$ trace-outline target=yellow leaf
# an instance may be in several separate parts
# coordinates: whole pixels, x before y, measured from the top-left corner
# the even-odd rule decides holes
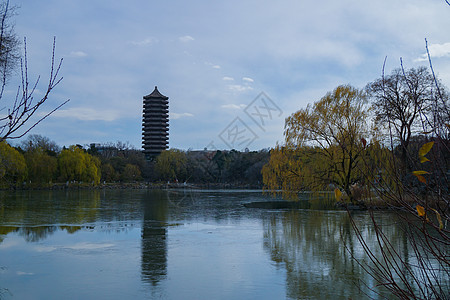
[[[425,144],[420,148],[419,153],[419,157],[423,157],[424,156],[430,151],[434,144],[434,142],[430,142]]]
[[[426,179],[421,175],[416,175],[416,176],[420,182],[421,182],[425,184],[427,183]]]
[[[431,161],[429,159],[424,156],[420,157],[420,163],[425,163],[423,162]]]
[[[336,200],[338,202],[341,200],[342,194],[341,192],[337,187],[334,191]]]
[[[436,214],[437,219],[439,223],[439,229],[442,230],[444,226],[443,227],[443,223],[441,217],[441,216],[437,210],[433,209],[432,209]]]
[[[426,215],[425,210],[422,206],[418,205],[417,204],[416,209],[417,211],[419,216],[421,217]]]
[[[416,176],[419,175],[430,174],[426,171],[420,170],[418,171],[413,171],[412,174]]]

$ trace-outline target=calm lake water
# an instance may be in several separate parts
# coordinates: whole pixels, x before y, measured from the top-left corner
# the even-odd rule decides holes
[[[43,191],[0,192],[0,299],[349,299],[365,299],[368,290],[363,283],[377,290],[376,284],[351,257],[350,253],[362,260],[366,258],[354,235],[346,212],[314,209],[276,210],[245,208],[243,203],[274,200],[258,191],[196,191],[188,190],[162,191],[132,190]],[[395,214],[383,212],[375,215],[386,227],[385,232],[404,255],[408,256],[407,240],[400,227],[395,225]],[[354,216],[363,231],[369,244],[376,242],[368,213],[358,212]]]

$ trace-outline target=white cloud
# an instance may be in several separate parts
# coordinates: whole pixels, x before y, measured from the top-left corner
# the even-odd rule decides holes
[[[18,271],[15,273],[19,276],[27,275],[28,276],[34,275],[34,273],[28,272]]]
[[[194,115],[190,113],[177,113],[171,112],[170,115],[170,119],[178,119],[186,117],[193,117]]]
[[[136,46],[144,46],[152,44],[158,43],[158,39],[157,39],[153,37],[149,37],[139,41],[131,41],[130,43]]]
[[[432,44],[429,46],[429,50],[432,57],[440,57],[449,56],[450,54],[450,42],[442,44]]]
[[[194,38],[192,36],[188,35],[180,37],[179,38],[180,41],[185,43],[187,42],[194,41]]]
[[[438,58],[450,56],[450,42],[442,44],[430,44],[428,47],[430,55],[433,58]],[[421,57],[417,58],[416,61],[424,61],[428,60],[428,56],[425,52]]]
[[[206,62],[208,61],[204,62],[204,64],[213,68],[214,69],[221,69],[221,66],[216,64],[214,64],[210,62]]]
[[[243,77],[242,80],[248,82],[253,83],[254,81],[252,78],[248,77]]]
[[[222,78],[224,81],[234,81],[234,78],[226,76]]]
[[[253,90],[253,88],[249,86],[245,86],[236,84],[237,85],[228,85],[228,88],[233,91],[239,92],[243,92],[251,90]]]
[[[225,104],[227,105],[222,105],[221,108],[230,109],[242,109],[246,107],[246,105],[244,104],[238,104],[240,105],[232,104]]]
[[[90,108],[83,108],[78,108],[60,109],[53,113],[51,117],[67,118],[71,118],[80,120],[85,121],[114,121],[120,118],[120,111],[106,110],[101,109],[97,110]]]
[[[79,58],[84,57],[88,56],[86,55],[88,54],[82,51],[72,51],[71,53],[70,51],[69,57]]]

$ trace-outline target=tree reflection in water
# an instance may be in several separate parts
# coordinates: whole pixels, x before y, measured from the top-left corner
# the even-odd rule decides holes
[[[333,211],[301,210],[292,210],[273,215],[263,221],[264,231],[264,247],[269,253],[273,261],[287,270],[287,297],[295,299],[347,299],[351,296],[358,295],[365,299],[369,293],[371,297],[378,297],[377,293],[386,294],[382,287],[377,287],[373,280],[351,256],[363,261],[368,261],[352,229],[347,212]],[[407,259],[408,251],[404,246],[406,236],[399,226],[392,226],[391,214],[379,214],[380,224],[384,222],[386,226],[384,230],[390,237],[390,241],[397,244],[400,253]],[[375,246],[377,242],[368,214],[363,213],[353,216],[360,223],[367,241]]]
[[[144,210],[144,220],[142,228],[142,256],[141,258],[142,262],[141,266],[142,270],[142,279],[150,283],[155,287],[167,274],[167,242],[166,237],[167,233],[168,203],[167,192],[163,191],[150,191],[143,194],[142,202],[142,206]]]
[[[100,206],[100,191],[77,191],[65,192],[43,191],[19,191],[17,192],[0,192],[0,199],[0,237],[11,232],[16,232],[28,242],[37,242],[45,239],[50,235],[60,230],[65,230],[69,233],[73,233],[83,228],[80,224],[93,223],[97,220]]]

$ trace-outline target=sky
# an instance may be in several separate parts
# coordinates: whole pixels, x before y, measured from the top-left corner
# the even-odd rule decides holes
[[[53,38],[56,37],[56,59],[64,58],[60,74],[64,78],[35,117],[41,117],[66,100],[71,100],[30,132],[48,137],[60,146],[76,144],[127,142],[140,150],[142,143],[142,98],[153,91],[154,87],[169,98],[169,147],[181,149],[244,149],[257,150],[271,147],[283,142],[284,119],[294,112],[319,99],[339,85],[348,84],[361,88],[381,76],[386,57],[385,74],[399,67],[401,57],[405,68],[428,66],[425,43],[427,39],[436,75],[450,88],[450,6],[443,0],[335,0],[225,1],[176,0],[160,1],[138,0],[116,1],[84,0],[10,0],[10,5],[18,6],[14,20],[17,36],[26,37],[29,81],[40,79],[34,97],[42,96],[49,75]],[[4,97],[12,97],[17,89],[17,79],[11,79]]]

